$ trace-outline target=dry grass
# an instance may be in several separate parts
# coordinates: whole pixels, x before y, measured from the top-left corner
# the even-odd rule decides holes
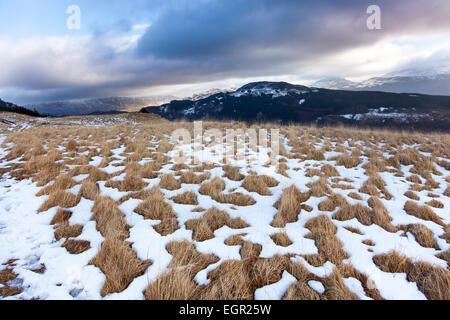
[[[80,201],[80,197],[75,195],[72,193],[60,190],[50,194],[49,198],[45,201],[39,209],[38,212],[44,212],[54,207],[69,208],[75,207],[79,202]]]
[[[420,199],[420,198],[417,194],[412,191],[407,191],[404,195],[409,198],[413,200],[419,201]]]
[[[214,231],[226,225],[227,226],[233,229],[241,229],[249,227],[241,218],[231,219],[227,212],[221,211],[216,208],[213,208],[209,210],[199,219],[188,220],[186,223],[186,228],[193,231],[193,239],[196,241],[203,241],[208,240],[214,238]]]
[[[308,221],[305,226],[307,228],[312,232],[306,237],[314,240],[317,248],[318,248],[319,254],[324,261],[330,261],[336,265],[340,265],[343,259],[349,258],[347,254],[343,249],[342,244],[336,236],[337,229],[328,216],[322,215]]]
[[[89,241],[81,240],[66,240],[62,246],[63,247],[70,253],[75,255],[80,254],[90,249],[91,248],[90,243]]]
[[[161,177],[160,186],[161,188],[173,191],[175,190],[179,190],[181,187],[181,183],[171,174],[166,174]]]
[[[175,214],[174,214],[172,206],[169,203],[165,202],[163,193],[160,191],[159,187],[153,187],[150,191],[145,201],[138,206],[135,210],[135,212],[141,215],[146,219],[155,220],[160,220],[162,223],[154,227],[155,230],[162,235],[165,236],[174,232],[179,229],[178,222]]]
[[[442,226],[446,225],[443,223],[441,218],[428,207],[426,206],[420,206],[415,203],[416,202],[409,201],[405,204],[404,208],[405,212],[418,218],[423,220],[432,221]]]
[[[406,232],[409,232],[414,235],[414,236],[416,240],[421,246],[429,248],[433,248],[437,250],[441,250],[440,249],[437,243],[434,238],[434,234],[428,228],[421,224],[413,224],[400,228]]]
[[[424,262],[420,262],[414,263],[406,257],[401,255],[394,251],[384,255],[375,256],[373,259],[375,264],[384,272],[397,273],[406,273],[408,281],[415,282],[422,293],[430,300],[450,300],[450,271],[440,268]]]
[[[221,179],[216,177],[209,182],[203,183],[200,188],[199,192],[200,194],[209,196],[217,202],[221,203],[225,203],[232,204],[236,206],[250,206],[255,204],[257,202],[253,198],[247,195],[240,193],[234,193],[226,194],[222,192],[225,190],[225,182]]]
[[[271,235],[271,238],[277,246],[287,247],[293,244],[286,232],[281,232]]]
[[[120,292],[126,289],[135,278],[143,275],[152,262],[150,260],[142,261],[138,258],[135,252],[131,247],[131,244],[127,243],[120,239],[114,238],[107,238],[103,243],[101,249],[97,255],[92,259],[90,263],[98,267],[106,276],[106,281],[102,290],[101,294],[103,297],[111,293]]]
[[[198,205],[198,202],[196,193],[192,191],[186,191],[184,193],[171,198],[170,200],[171,200],[178,204],[193,205]]]
[[[245,179],[242,185],[243,188],[250,192],[255,192],[263,196],[268,196],[272,195],[272,194],[269,189],[270,188],[278,186],[279,182],[275,179],[265,175],[258,176],[256,175],[250,175],[245,178]]]
[[[301,209],[301,204],[309,199],[310,196],[307,192],[306,194],[299,191],[295,185],[292,185],[291,187],[284,189],[281,198],[275,205],[278,210],[277,214],[274,218],[271,225],[276,228],[284,228],[287,223],[291,223],[296,222],[300,213]]]

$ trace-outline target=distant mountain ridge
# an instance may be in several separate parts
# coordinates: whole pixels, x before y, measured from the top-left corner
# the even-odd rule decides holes
[[[150,97],[112,97],[102,98],[84,99],[60,101],[30,104],[25,106],[30,109],[35,109],[40,113],[55,116],[87,115],[96,114],[113,114],[117,113],[139,111],[142,107],[152,105],[158,105],[169,102],[177,97],[171,96],[154,96]]]
[[[291,123],[344,124],[377,127],[393,127],[424,130],[437,129],[450,131],[450,96],[436,96],[417,94],[403,94],[369,91],[333,90],[296,85],[284,82],[256,82],[247,84],[233,92],[221,92],[199,100],[176,100],[158,107],[143,108],[142,112],[157,114],[170,120],[180,119],[195,120],[231,120],[253,122],[275,121],[286,124]]]
[[[450,71],[444,68],[440,70],[431,70],[423,71],[411,69],[407,69],[395,73],[391,73],[381,77],[376,77],[366,80],[358,82],[353,82],[344,78],[327,78],[316,82],[311,86],[320,88],[342,90],[375,91],[379,91],[399,93],[416,93],[434,95],[450,95]]]

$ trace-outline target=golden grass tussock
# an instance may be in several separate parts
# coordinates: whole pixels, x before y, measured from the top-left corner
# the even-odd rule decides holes
[[[337,229],[329,217],[325,215],[321,215],[308,221],[305,226],[311,231],[306,237],[315,241],[316,247],[318,248],[319,254],[323,259],[325,261],[330,261],[334,264],[337,265],[341,264],[342,260],[348,258],[347,254],[344,250],[340,241],[336,236]]]
[[[72,208],[76,206],[79,202],[80,201],[80,197],[75,195],[72,193],[61,190],[59,190],[50,194],[49,198],[42,204],[38,211],[39,212],[44,212],[54,207],[68,208]]]
[[[169,199],[171,200],[178,204],[191,205],[198,205],[198,202],[196,193],[192,191],[187,191],[185,192]]]
[[[189,170],[189,171],[182,173],[180,177],[180,183],[185,184],[200,184],[209,179],[210,179],[211,175],[209,172],[208,172],[201,174],[195,174],[193,170]]]
[[[433,210],[426,206],[420,206],[416,203],[411,201],[407,201],[405,204],[404,209],[407,214],[411,215],[423,220],[432,221],[442,226],[446,226],[445,225],[442,221],[442,220]]]
[[[160,182],[160,187],[171,191],[178,190],[181,188],[181,182],[174,177],[173,174],[166,174],[162,176]]]
[[[319,210],[324,211],[332,212],[333,211],[338,207],[342,207],[348,205],[347,201],[342,195],[338,194],[333,194],[330,196],[325,200],[321,202],[318,206]]]
[[[279,182],[275,179],[265,175],[258,176],[256,175],[250,175],[245,178],[245,179],[242,185],[243,188],[250,192],[255,192],[263,196],[268,196],[272,195],[272,194],[269,188],[275,187],[278,186]]]
[[[227,165],[223,167],[224,172],[224,177],[225,177],[233,181],[241,181],[246,177],[240,173],[240,168],[238,167]]]
[[[250,206],[255,204],[256,202],[251,196],[240,193],[234,193],[226,194],[222,192],[225,190],[225,182],[221,179],[216,177],[209,182],[203,183],[200,188],[199,191],[200,194],[210,196],[214,200],[220,203],[225,203],[232,204],[238,206]]]
[[[231,219],[226,211],[221,211],[216,208],[210,208],[201,218],[197,219],[188,220],[185,225],[187,229],[193,231],[193,239],[196,241],[203,241],[208,240],[214,238],[214,232],[225,225],[232,229],[241,229],[249,227],[243,220],[239,218]]]
[[[179,242],[174,241],[169,243],[166,247],[167,251],[173,256],[173,258],[168,268],[174,268],[187,267],[191,269],[194,275],[200,271],[206,268],[210,265],[218,262],[219,258],[213,255],[202,254],[197,251],[194,244],[186,240]]]
[[[163,194],[158,186],[152,188],[148,194],[144,202],[139,205],[134,211],[142,216],[146,219],[155,220],[159,220],[162,222],[153,228],[162,235],[165,236],[174,232],[179,229],[178,221],[172,207],[169,203],[165,202]]]
[[[291,187],[284,189],[281,198],[275,205],[278,210],[277,214],[274,218],[271,225],[276,228],[284,228],[287,223],[291,223],[296,222],[301,211],[301,207],[302,203],[307,201],[310,197],[309,193],[302,193],[294,184]]]
[[[373,259],[374,263],[384,272],[397,273],[406,273],[408,281],[415,282],[419,290],[430,300],[450,300],[450,271],[424,262],[417,262],[413,263],[410,259],[394,251],[385,254],[376,256]]]
[[[420,198],[415,192],[411,191],[407,191],[404,195],[410,199],[418,201],[420,200]]]
[[[432,207],[440,209],[444,208],[444,204],[441,202],[435,199],[431,200],[431,201],[424,203]]]
[[[126,222],[124,215],[117,207],[115,201],[108,197],[98,197],[94,203],[92,219],[94,221],[96,221],[96,226],[97,230],[101,233],[104,238],[115,238],[124,240],[129,237],[129,227]]]
[[[110,294],[124,291],[135,278],[144,274],[147,269],[152,263],[150,260],[143,261],[139,259],[129,243],[124,242],[123,240],[112,237],[107,237],[103,243],[101,249],[95,257],[89,263],[96,266],[106,275],[106,281],[101,292],[102,297]]]
[[[403,226],[400,228],[406,232],[410,232],[415,238],[418,243],[422,246],[428,248],[433,248],[437,250],[441,250],[434,238],[434,235],[432,231],[422,224],[412,224],[405,226]]]
[[[107,187],[111,188],[115,188],[122,192],[137,191],[144,189],[147,185],[148,184],[143,182],[141,177],[134,174],[127,174],[123,180],[117,181],[113,180],[109,180],[105,185]]]
[[[91,181],[87,179],[82,182],[82,183],[80,191],[80,196],[86,199],[94,201],[98,197],[100,193],[100,189],[98,183]]]
[[[89,241],[81,240],[74,240],[68,239],[70,240],[66,240],[62,246],[63,247],[71,254],[77,255],[82,253],[90,249],[91,248],[90,243]]]
[[[348,169],[353,168],[357,166],[362,163],[362,160],[357,156],[350,156],[346,153],[344,154],[343,154],[337,158],[336,165],[341,166],[343,166]]]
[[[288,235],[286,232],[280,232],[272,235],[271,234],[271,238],[276,245],[284,247],[287,247],[293,244]]]

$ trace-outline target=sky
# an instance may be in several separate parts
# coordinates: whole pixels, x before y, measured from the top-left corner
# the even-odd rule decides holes
[[[238,87],[249,82],[262,80],[283,81],[307,85],[324,78],[341,77],[356,81],[408,69],[423,69],[450,70],[450,0],[319,0],[311,1],[289,0],[102,0],[0,0],[0,99],[21,104],[36,102],[97,97],[171,95],[182,97],[214,88]],[[381,14],[381,29],[370,30],[366,22],[371,16],[366,9],[372,5],[379,6]],[[80,8],[79,29],[68,28],[67,21],[73,18],[73,12],[66,12],[71,5]]]

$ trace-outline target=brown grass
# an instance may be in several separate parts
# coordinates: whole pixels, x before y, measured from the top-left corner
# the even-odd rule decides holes
[[[270,188],[278,186],[279,182],[275,179],[264,175],[259,176],[255,175],[250,175],[245,178],[245,179],[242,185],[243,188],[250,192],[255,192],[263,196],[268,196],[272,195],[272,194],[269,189]]]
[[[271,238],[277,246],[287,247],[293,244],[286,232],[281,232],[271,235]]]
[[[421,246],[429,248],[433,248],[437,250],[441,250],[440,249],[437,243],[434,239],[434,235],[432,231],[431,231],[425,226],[421,224],[412,224],[407,226],[403,226],[401,229],[414,235],[414,236],[416,240]]]
[[[450,300],[450,271],[432,265],[424,262],[413,263],[410,259],[394,251],[384,255],[375,256],[373,259],[375,264],[384,272],[399,273],[406,273],[408,281],[416,282],[419,289],[429,300]]]
[[[97,255],[92,259],[90,263],[98,267],[106,276],[106,281],[100,295],[104,296],[103,297],[111,293],[121,292],[126,289],[135,278],[143,275],[152,262],[149,260],[143,261],[138,258],[135,252],[131,247],[131,245],[120,239],[112,238],[107,238],[103,243],[101,249]]]
[[[44,212],[50,209],[51,208],[58,206],[62,208],[70,208],[74,207],[78,204],[80,200],[79,196],[75,196],[74,194],[60,190],[50,194],[49,198],[45,201],[39,209],[38,212]]]
[[[194,219],[186,221],[186,228],[193,231],[193,239],[196,241],[203,241],[208,240],[214,238],[214,231],[226,225],[227,226],[233,229],[240,229],[248,227],[248,226],[241,218],[231,219],[227,212],[221,211],[216,208],[212,208],[205,213],[200,219]]]
[[[70,253],[75,255],[80,254],[90,249],[91,248],[90,243],[89,241],[79,240],[66,240],[62,246],[63,247]]]
[[[271,225],[276,228],[284,228],[287,223],[291,223],[296,222],[300,213],[301,209],[301,204],[309,199],[309,194],[300,192],[294,184],[291,187],[284,189],[281,198],[275,205],[278,210],[277,214],[274,218]]]
[[[426,206],[420,206],[415,203],[416,202],[409,201],[405,204],[404,208],[405,212],[418,218],[423,220],[432,221],[442,226],[446,225],[443,223],[441,218],[428,207]]]
[[[404,195],[409,198],[413,200],[415,200],[419,201],[420,199],[420,198],[415,192],[411,191],[407,191]]]
[[[154,227],[157,232],[164,236],[172,233],[179,229],[178,222],[175,214],[174,214],[172,206],[168,203],[164,201],[164,196],[158,187],[153,187],[147,197],[145,201],[138,206],[135,210],[135,212],[141,215],[146,219],[155,220],[161,220],[161,224]]]
[[[336,265],[340,265],[343,259],[349,258],[347,254],[343,249],[342,244],[336,236],[337,229],[328,216],[322,215],[308,221],[305,226],[307,228],[311,231],[306,237],[314,240],[319,252],[319,254],[323,259],[325,261],[329,261]]]
[[[173,191],[181,188],[181,183],[171,174],[166,174],[161,177],[160,186],[161,188]]]
[[[432,207],[441,209],[445,207],[444,206],[443,203],[437,200],[434,199],[428,202],[426,202],[426,204]]]
[[[193,205],[198,205],[198,202],[197,197],[195,192],[191,191],[186,191],[184,193],[171,198],[170,200],[171,200],[178,204]]]

